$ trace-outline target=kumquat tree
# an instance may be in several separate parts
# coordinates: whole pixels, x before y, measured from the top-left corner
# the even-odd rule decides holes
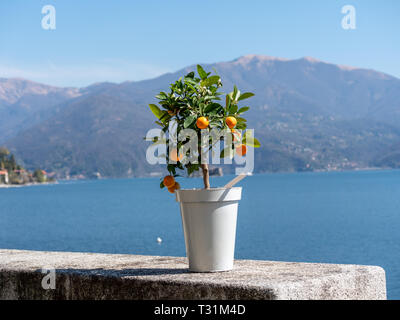
[[[155,144],[163,143],[167,145],[165,157],[167,161],[167,169],[170,174],[163,178],[160,184],[161,189],[165,187],[172,193],[181,186],[174,180],[178,175],[179,170],[186,170],[188,175],[198,170],[202,170],[204,185],[204,189],[210,189],[208,155],[220,141],[224,141],[225,147],[220,154],[221,158],[234,157],[235,153],[239,156],[244,156],[247,152],[247,147],[260,148],[260,142],[248,131],[242,131],[247,129],[246,119],[242,117],[243,113],[249,110],[248,106],[238,107],[239,102],[253,96],[251,92],[241,93],[235,85],[233,91],[223,97],[224,93],[218,91],[222,86],[221,76],[211,74],[198,65],[197,69],[198,77],[193,71],[170,85],[170,93],[160,92],[156,97],[160,106],[153,104],[148,105],[157,119],[156,123],[162,128],[163,136],[152,138],[151,141]]]

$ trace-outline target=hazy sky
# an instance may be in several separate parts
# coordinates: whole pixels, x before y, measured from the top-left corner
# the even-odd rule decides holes
[[[106,0],[0,0],[0,77],[20,77],[55,85],[70,86],[81,86],[102,81],[116,82],[146,79],[196,63],[208,63],[231,60],[246,54],[259,54],[289,58],[308,56],[335,63],[375,69],[400,77],[400,0],[275,0],[244,1],[226,0]],[[356,30],[344,30],[341,25],[342,16],[341,10],[344,5],[353,5],[356,10]],[[43,30],[42,25],[42,7],[49,4],[56,8],[56,30]]]

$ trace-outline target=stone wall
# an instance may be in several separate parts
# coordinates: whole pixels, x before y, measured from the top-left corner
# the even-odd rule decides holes
[[[268,300],[283,299],[386,299],[386,291],[385,272],[381,267],[371,266],[304,263],[240,260],[235,260],[235,267],[233,271],[217,273],[188,273],[186,258],[147,256],[86,253],[26,251],[14,250],[0,250],[0,299],[180,299],[264,299]]]

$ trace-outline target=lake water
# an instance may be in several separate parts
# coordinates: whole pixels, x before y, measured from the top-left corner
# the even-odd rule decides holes
[[[248,177],[240,183],[244,188],[239,210],[236,249],[236,258],[249,259],[379,265],[387,271],[388,298],[400,300],[400,171],[371,171],[367,172],[271,174]],[[47,185],[18,188],[0,189],[0,248],[117,253],[184,256],[185,250],[179,208],[173,195],[164,190],[159,190],[159,178],[141,178],[136,179],[62,182],[57,185]],[[201,187],[201,179],[179,179],[183,188]],[[212,186],[221,186],[233,177],[212,178]],[[157,243],[157,236],[163,239],[162,245]]]

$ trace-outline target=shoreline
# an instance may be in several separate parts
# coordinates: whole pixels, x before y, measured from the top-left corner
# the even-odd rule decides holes
[[[400,171],[400,168],[388,168],[366,167],[368,168],[363,168],[336,170],[324,170],[302,171],[293,171],[263,172],[253,173],[254,176],[261,175],[271,175],[301,174],[326,173],[324,174],[335,173],[339,173],[362,172],[373,172],[396,171]],[[31,187],[34,186],[59,184],[63,182],[69,182],[76,181],[74,182],[85,181],[108,180],[115,180],[136,179],[145,178],[143,179],[154,178],[158,178],[162,176],[148,175],[150,176],[124,177],[115,178],[113,177],[104,177],[100,179],[60,179],[53,182],[37,183],[30,183],[19,185],[0,184],[0,189],[13,188]],[[213,176],[213,178],[217,178],[225,176],[235,176],[235,173],[229,173],[222,176]],[[194,178],[199,178],[197,177],[191,177]]]
[[[49,185],[58,184],[58,181],[53,182],[37,183],[29,183],[20,185],[12,184],[0,184],[0,189],[3,188],[5,189],[10,188],[15,188],[30,187],[34,186]]]

